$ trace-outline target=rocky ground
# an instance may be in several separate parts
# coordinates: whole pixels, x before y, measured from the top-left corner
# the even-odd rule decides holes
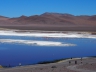
[[[2,68],[1,67],[0,72],[96,72],[96,58],[87,58],[79,59],[81,58],[77,59],[78,58],[74,59],[70,59],[58,62],[58,63],[43,64],[32,65],[26,66],[22,66],[10,68]]]

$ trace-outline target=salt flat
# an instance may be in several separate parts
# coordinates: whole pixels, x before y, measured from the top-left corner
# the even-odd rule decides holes
[[[50,37],[54,38],[52,37],[61,38],[92,38],[96,39],[96,35],[92,35],[91,33],[87,32],[73,32],[75,31],[71,32],[73,31],[68,31],[64,33],[65,32],[59,31],[31,31],[30,33],[30,29],[28,32],[28,30],[24,32],[23,32],[19,30],[0,30],[0,35],[13,36],[24,36],[37,37]],[[18,31],[18,32],[17,33],[17,31]]]

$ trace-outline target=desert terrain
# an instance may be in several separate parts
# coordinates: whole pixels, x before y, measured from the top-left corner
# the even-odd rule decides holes
[[[25,16],[23,15],[19,17],[9,18],[10,17],[0,16],[0,28],[6,28],[13,29],[28,30],[43,30],[58,31],[96,31],[96,15],[91,16],[85,15],[76,16],[69,14],[54,13],[50,13],[46,12],[47,13],[44,13],[40,15]]]

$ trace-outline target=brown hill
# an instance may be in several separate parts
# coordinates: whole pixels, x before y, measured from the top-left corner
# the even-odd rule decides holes
[[[42,30],[40,29],[47,30],[81,30],[86,31],[84,30],[88,31],[87,30],[91,31],[89,30],[95,31],[96,29],[96,15],[90,16],[85,15],[85,16],[83,15],[79,16],[75,16],[70,14],[66,14],[54,13],[47,13],[49,12],[39,15],[30,16],[28,17],[23,15],[23,16],[15,18],[10,18],[2,16],[0,16],[0,27],[9,28],[24,29],[37,29],[38,31],[38,29]]]

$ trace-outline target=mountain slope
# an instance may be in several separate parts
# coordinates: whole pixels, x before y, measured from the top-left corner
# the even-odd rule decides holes
[[[9,28],[13,28],[11,27],[16,28],[22,29],[22,27],[26,27],[23,29],[29,29],[27,28],[32,29],[43,29],[41,28],[45,29],[48,28],[46,29],[50,28],[48,29],[54,28],[55,30],[57,29],[58,31],[61,27],[63,31],[64,29],[65,28],[69,30],[71,30],[71,28],[75,28],[74,27],[78,29],[81,28],[80,30],[84,30],[84,27],[86,31],[87,29],[87,28],[91,30],[92,28],[96,28],[96,15],[90,16],[84,15],[86,16],[82,15],[80,16],[76,16],[69,14],[54,13],[47,13],[49,12],[39,15],[30,16],[28,17],[23,15],[23,16],[15,18],[10,18],[2,16],[0,16],[0,27]]]

